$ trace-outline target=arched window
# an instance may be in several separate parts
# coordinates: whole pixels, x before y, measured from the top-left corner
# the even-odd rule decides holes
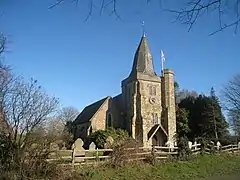
[[[150,84],[149,89],[149,94],[152,95],[153,94],[152,90],[152,86]]]
[[[89,135],[93,134],[92,133],[92,125],[89,130]]]
[[[158,124],[159,123],[158,120],[158,114],[156,113],[152,113],[152,123],[154,124]]]
[[[107,127],[112,127],[112,115],[109,113],[107,117]]]
[[[149,93],[152,97],[152,95],[155,96],[156,94],[156,86],[149,85]]]
[[[152,88],[152,93],[154,94],[151,94],[155,96],[156,94],[156,87],[154,85]]]

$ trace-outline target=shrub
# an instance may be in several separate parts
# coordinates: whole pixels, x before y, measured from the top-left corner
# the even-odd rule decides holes
[[[139,144],[136,140],[131,138],[126,138],[128,139],[123,140],[115,145],[111,154],[111,160],[110,162],[112,166],[117,167],[124,165],[135,158],[137,157],[133,154],[135,154],[140,151],[137,149],[139,148]]]
[[[191,154],[191,151],[188,145],[189,140],[188,139],[185,135],[184,137],[180,137],[178,141],[178,153],[179,151],[178,156],[178,158],[181,160],[188,160]]]
[[[200,149],[201,147],[201,154],[204,154],[209,142],[209,140],[205,138],[201,137],[197,137],[199,138],[195,138],[197,139],[195,140],[201,144]]]
[[[16,147],[12,142],[10,138],[10,137],[4,135],[0,135],[0,168],[3,169],[8,169],[10,165],[14,155],[14,153],[16,149]]]
[[[118,143],[125,140],[125,139],[129,137],[128,132],[124,130],[120,129],[109,128],[105,130],[99,130],[91,134],[93,135],[90,136],[90,140],[95,143],[98,148],[104,148],[104,145],[106,142],[107,137],[111,136],[114,140],[114,143]]]

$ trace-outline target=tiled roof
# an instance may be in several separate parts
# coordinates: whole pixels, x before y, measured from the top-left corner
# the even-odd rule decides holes
[[[78,124],[80,123],[84,123],[90,121],[90,120],[102,105],[107,99],[109,97],[106,97],[94,103],[89,105],[83,109],[83,110],[77,117],[74,122],[74,123]]]
[[[136,76],[137,73],[141,73],[146,74],[151,76],[155,76],[156,74],[154,70],[152,58],[152,56],[150,52],[146,37],[144,36],[142,37],[136,52],[135,54],[134,61],[132,69],[130,76]]]

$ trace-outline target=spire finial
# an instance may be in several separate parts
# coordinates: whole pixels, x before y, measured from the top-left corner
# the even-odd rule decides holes
[[[143,20],[142,22],[142,27],[143,37],[145,37],[146,36],[145,31],[145,24]]]

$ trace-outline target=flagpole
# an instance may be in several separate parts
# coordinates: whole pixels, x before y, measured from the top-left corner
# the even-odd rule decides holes
[[[162,71],[162,75],[164,78],[164,65],[165,57],[163,51],[161,49],[161,59]]]
[[[164,76],[164,70],[163,72],[164,68],[164,63],[162,58],[161,57],[162,70],[162,76]]]

